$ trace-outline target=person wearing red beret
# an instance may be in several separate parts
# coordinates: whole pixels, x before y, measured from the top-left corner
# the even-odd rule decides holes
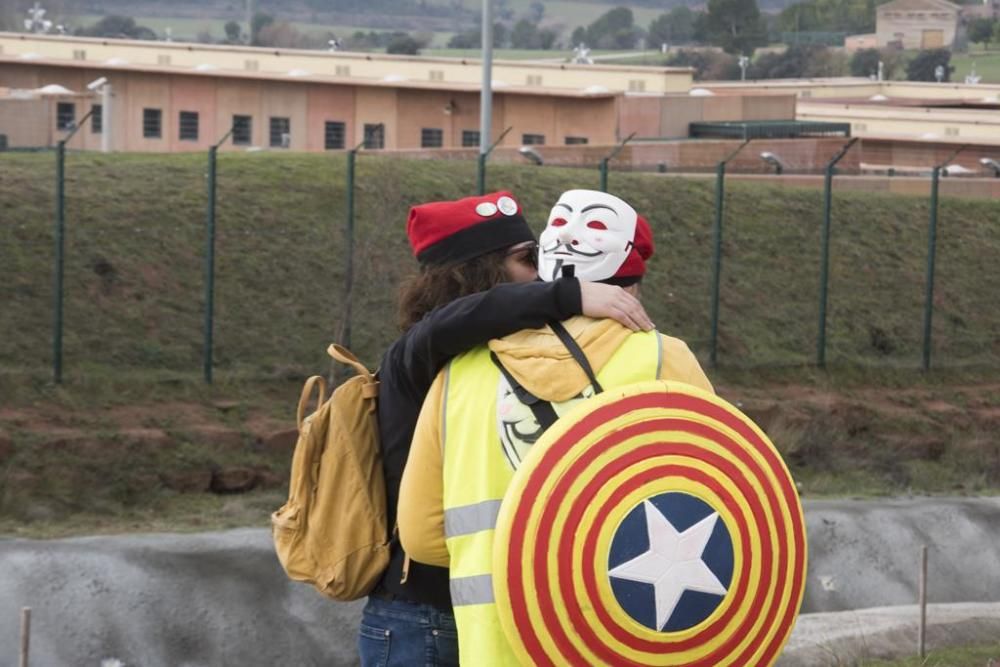
[[[496,339],[453,358],[437,376],[423,405],[402,482],[398,511],[398,528],[403,547],[414,561],[448,568],[462,665],[518,665],[502,629],[493,598],[492,578],[494,526],[501,500],[518,466],[544,431],[572,406],[601,390],[654,379],[678,380],[713,392],[712,386],[684,341],[652,331],[633,331],[612,320],[583,316],[566,317],[561,323],[561,334],[571,336],[596,375],[589,377],[558,334],[559,324],[529,328]],[[546,281],[559,281],[570,266],[578,279],[616,284],[636,294],[654,248],[651,226],[620,198],[601,192],[574,189],[561,195],[540,238],[539,274]]]
[[[399,486],[420,407],[436,375],[450,358],[496,337],[582,314],[617,318],[623,325],[639,331],[653,328],[639,302],[620,288],[571,278],[545,282],[537,281],[537,245],[517,200],[511,193],[500,191],[481,196],[422,204],[411,208],[406,228],[413,252],[421,270],[399,290],[398,317],[402,335],[386,351],[379,366],[378,420],[387,493],[388,525],[395,525]],[[392,540],[390,565],[367,601],[360,628],[359,647],[362,665],[457,665],[457,641],[447,569],[414,563],[408,566],[397,538]]]

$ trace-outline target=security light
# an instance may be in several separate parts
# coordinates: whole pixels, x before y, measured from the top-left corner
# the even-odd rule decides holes
[[[87,84],[87,89],[91,91],[96,91],[107,83],[107,77],[101,77]]]
[[[1000,162],[992,158],[982,157],[979,161],[982,166],[993,171],[996,178],[1000,178]]]
[[[781,159],[773,153],[768,151],[760,152],[760,158],[775,168],[775,175],[781,175],[784,169],[784,165]]]
[[[543,165],[544,161],[541,155],[533,148],[529,146],[523,146],[518,149],[520,154],[531,161],[536,165]]]

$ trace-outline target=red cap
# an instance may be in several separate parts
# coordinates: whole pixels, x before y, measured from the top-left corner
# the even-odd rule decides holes
[[[651,258],[654,252],[654,242],[651,227],[643,216],[638,214],[632,248],[626,260],[614,275],[613,279],[626,278],[641,278],[646,272],[645,261]]]
[[[463,262],[487,253],[535,239],[523,216],[521,206],[509,192],[500,191],[481,196],[468,197],[455,201],[432,202],[412,207],[409,214],[407,232],[414,255],[423,264],[443,265]]]

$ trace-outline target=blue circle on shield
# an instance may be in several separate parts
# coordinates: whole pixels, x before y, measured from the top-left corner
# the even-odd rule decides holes
[[[734,562],[732,539],[724,522],[713,507],[695,496],[680,492],[668,492],[648,498],[630,511],[622,521],[612,539],[608,564],[611,589],[622,609],[637,622],[651,629],[664,632],[677,632],[693,627],[707,619],[721,604],[732,581]]]

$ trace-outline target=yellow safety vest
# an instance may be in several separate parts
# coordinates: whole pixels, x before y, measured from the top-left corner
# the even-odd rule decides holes
[[[504,635],[495,607],[491,572],[494,530],[501,502],[515,472],[505,456],[497,430],[496,405],[500,372],[490,358],[489,350],[483,346],[457,357],[448,365],[442,417],[444,512],[446,542],[450,558],[450,587],[459,638],[460,661],[463,665],[494,666],[519,664]],[[658,379],[662,346],[657,332],[631,334],[596,376],[604,389]]]

